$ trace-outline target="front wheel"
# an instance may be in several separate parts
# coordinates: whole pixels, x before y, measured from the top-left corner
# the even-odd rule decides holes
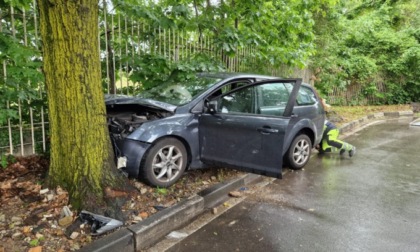
[[[187,152],[185,147],[182,142],[174,138],[166,138],[160,140],[153,145],[147,154],[144,162],[140,168],[140,178],[150,185],[160,187],[168,187],[175,183],[180,178],[184,172],[187,164]]]
[[[289,168],[294,169],[300,169],[304,167],[309,160],[311,153],[311,141],[307,135],[303,134],[301,134],[296,137],[292,142],[286,154],[286,160],[289,166]]]

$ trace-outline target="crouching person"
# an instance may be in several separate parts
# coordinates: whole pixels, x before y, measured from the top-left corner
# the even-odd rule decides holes
[[[319,146],[318,145],[318,150],[320,153],[324,153],[328,152],[333,153],[338,153],[342,155],[348,152],[349,157],[352,157],[356,152],[356,147],[350,144],[345,142],[338,139],[339,135],[339,130],[333,123],[326,120],[324,124],[324,128],[322,140]]]

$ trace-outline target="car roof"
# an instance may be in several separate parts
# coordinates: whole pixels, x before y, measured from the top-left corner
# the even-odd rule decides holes
[[[264,75],[258,74],[249,73],[231,72],[201,72],[203,73],[198,73],[198,76],[203,77],[217,78],[225,80],[225,79],[240,78],[249,78],[268,79],[297,79],[295,78],[286,78],[275,76]],[[302,85],[314,89],[314,87],[308,83],[302,82]]]
[[[202,72],[204,73],[199,73],[198,76],[207,77],[218,78],[222,79],[237,78],[242,78],[240,77],[247,78],[258,78],[267,79],[282,78],[280,77],[279,77],[264,75],[248,73],[243,73],[223,72]]]

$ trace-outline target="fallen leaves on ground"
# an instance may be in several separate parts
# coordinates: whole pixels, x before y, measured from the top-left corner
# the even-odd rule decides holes
[[[92,236],[90,226],[78,221],[78,212],[73,212],[68,204],[68,193],[60,187],[53,189],[43,187],[48,169],[48,160],[40,156],[18,157],[14,163],[9,165],[6,169],[0,168],[0,252],[29,251],[33,252],[44,251],[75,251],[101,236]],[[127,218],[124,224],[126,226],[139,222],[151,216],[161,210],[174,205],[178,202],[195,194],[202,190],[220,182],[237,177],[242,173],[231,170],[221,169],[208,169],[187,172],[176,184],[169,188],[154,188],[136,180],[128,180],[137,190],[121,209]],[[114,197],[119,197],[122,192],[106,190],[107,193]]]

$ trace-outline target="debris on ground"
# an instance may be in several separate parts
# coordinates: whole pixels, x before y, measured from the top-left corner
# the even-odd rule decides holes
[[[83,223],[88,224],[91,226],[91,234],[94,235],[99,235],[117,228],[123,225],[123,222],[122,222],[118,220],[107,217],[89,212],[84,210],[82,210],[79,215],[79,217]]]
[[[231,191],[230,193],[229,191],[229,196],[233,197],[238,198],[242,197],[242,193],[239,191]]]

